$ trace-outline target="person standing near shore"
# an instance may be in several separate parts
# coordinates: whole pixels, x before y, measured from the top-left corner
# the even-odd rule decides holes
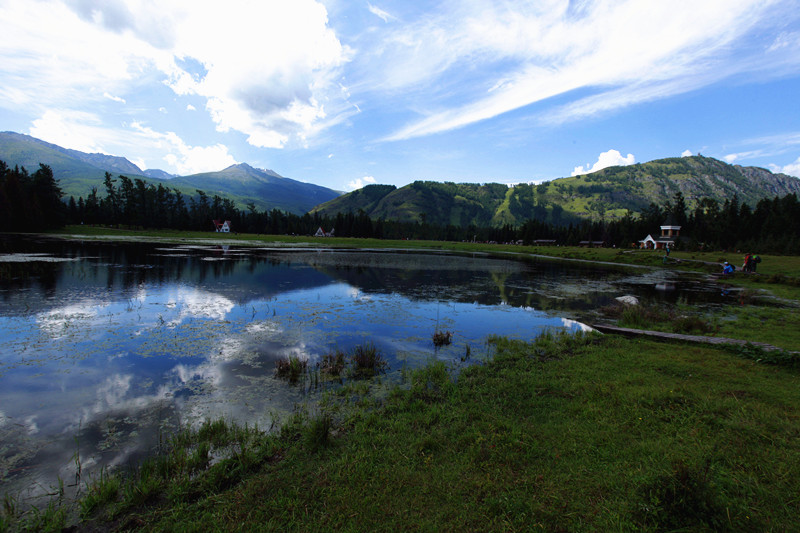
[[[731,275],[734,271],[734,266],[726,261],[723,264],[723,269],[722,273],[726,276]]]

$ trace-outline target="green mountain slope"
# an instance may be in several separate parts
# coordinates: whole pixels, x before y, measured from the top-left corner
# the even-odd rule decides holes
[[[613,219],[623,217],[628,210],[637,214],[653,203],[661,206],[678,192],[682,193],[690,210],[701,198],[712,198],[721,203],[737,195],[739,201],[753,205],[761,199],[795,193],[800,194],[800,179],[755,167],[743,167],[701,156],[663,159],[629,166],[610,167],[591,174],[558,179],[537,185],[525,184],[509,187],[499,184],[461,184],[418,181],[401,188],[372,185],[317,206],[314,210],[324,215],[363,211],[373,218],[404,221],[425,221],[432,224],[465,226],[469,225],[498,227],[505,224],[518,225],[530,218],[560,224],[579,219]]]
[[[121,174],[133,179],[141,179],[147,183],[176,189],[188,196],[194,196],[198,188],[210,196],[217,195],[233,200],[241,209],[251,202],[259,210],[277,209],[296,214],[304,214],[314,206],[337,197],[341,193],[327,188],[282,177],[273,171],[256,169],[245,164],[235,165],[222,171],[179,177],[173,177],[163,171],[155,170],[143,171],[125,158],[100,154],[89,154],[60,147],[23,134],[11,132],[0,132],[0,158],[11,167],[16,166],[25,167],[30,173],[38,169],[40,163],[50,165],[66,197],[87,197],[94,186],[102,197],[106,191],[103,182],[105,172],[109,172],[115,177]]]
[[[221,196],[226,195],[245,204],[251,201],[259,210],[270,209],[277,209],[297,214],[304,214],[314,206],[337,197],[339,193],[327,188],[282,177],[273,171],[257,169],[243,163],[234,165],[220,171],[173,178],[172,183],[202,190],[210,195],[217,194]]]

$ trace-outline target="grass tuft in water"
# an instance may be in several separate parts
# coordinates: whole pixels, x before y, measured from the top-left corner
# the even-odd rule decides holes
[[[433,340],[434,346],[439,347],[446,345],[450,345],[452,341],[453,334],[449,331],[436,331],[433,335]]]
[[[386,371],[389,367],[388,363],[382,354],[372,342],[368,342],[354,347],[350,356],[350,360],[353,377],[358,378],[362,378],[371,377]]]
[[[276,360],[276,370],[275,370],[277,377],[285,379],[292,383],[296,383],[305,372],[307,368],[307,360],[301,359],[297,355],[293,355]]]
[[[338,349],[333,352],[324,355],[321,364],[321,370],[322,372],[332,376],[340,376],[344,370],[346,363],[346,354]]]

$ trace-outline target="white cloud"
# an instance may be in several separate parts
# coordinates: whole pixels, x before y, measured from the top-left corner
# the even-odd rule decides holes
[[[387,22],[390,20],[397,20],[397,17],[394,16],[382,9],[377,7],[370,3],[368,3],[368,10],[373,14],[380,18],[385,22]]]
[[[25,106],[44,109],[89,109],[90,104],[110,97],[130,100],[125,93],[147,87],[152,95],[159,82],[165,82],[178,95],[195,94],[205,98],[207,110],[221,132],[233,130],[246,134],[251,145],[281,147],[293,142],[303,144],[321,130],[340,121],[353,112],[340,83],[340,68],[349,60],[350,50],[341,43],[329,24],[325,5],[313,0],[294,0],[290,2],[251,2],[247,0],[230,0],[223,5],[211,2],[188,5],[180,0],[165,0],[161,2],[74,0],[11,1],[0,3],[4,34],[0,54],[0,105],[12,110]],[[168,101],[154,102],[154,108],[166,108]]]
[[[687,149],[681,153],[681,157],[690,157],[694,154],[693,153],[691,150]]]
[[[376,179],[371,176],[366,176],[350,181],[347,185],[347,189],[353,191],[351,190],[356,190],[361,188],[368,184],[372,184],[376,183]]]
[[[124,104],[126,103],[126,99],[116,96],[112,95],[108,92],[104,92],[103,95],[106,98],[113,101]]]
[[[754,0],[715,0],[699,3],[683,0],[666,4],[645,3],[634,0],[611,2],[571,2],[552,0],[528,4],[473,1],[446,5],[441,14],[398,28],[374,48],[376,87],[385,90],[420,92],[424,98],[417,110],[421,116],[384,139],[400,140],[451,130],[578,89],[591,95],[560,108],[557,121],[573,120],[637,103],[664,98],[704,86],[725,77],[787,63],[783,46],[770,58],[761,47],[744,48],[739,42],[752,31],[760,30],[766,18],[794,17],[790,2],[761,3]],[[784,40],[791,51],[800,51],[798,41]]]
[[[623,166],[635,164],[635,159],[634,155],[629,153],[627,156],[623,157],[619,151],[612,149],[600,154],[597,161],[589,168],[589,164],[587,163],[586,167],[582,166],[575,167],[571,175],[574,176],[591,173],[612,166]]]
[[[779,172],[796,177],[800,178],[800,156],[794,162],[787,165],[779,168],[778,172]]]
[[[85,112],[48,110],[39,118],[35,120],[29,131],[30,135],[63,147],[90,153],[118,154],[136,154],[129,157],[139,168],[158,168],[164,165],[154,163],[159,160],[167,163],[169,172],[184,175],[223,169],[237,162],[224,145],[218,144],[207,146],[191,146],[173,132],[162,133],[145,126],[138,122],[133,122],[126,128],[118,129],[106,127],[97,115]]]
[[[32,136],[63,147],[91,153],[107,153],[102,145],[98,144],[99,140],[105,138],[105,129],[99,116],[88,112],[47,110],[40,118],[34,120],[29,132]]]
[[[193,105],[189,104],[187,104],[186,110],[189,111],[196,111],[196,109]]]
[[[227,147],[221,144],[209,146],[191,146],[186,143],[174,132],[161,133],[139,123],[134,123],[130,126],[139,139],[150,145],[157,147],[159,151],[168,153],[163,159],[175,173],[185,175],[220,170],[232,165],[237,162],[229,153]]]
[[[291,142],[305,143],[307,138],[338,119],[338,114],[345,111],[338,80],[340,67],[347,62],[349,53],[328,25],[327,11],[322,4],[309,0],[296,0],[289,2],[254,3],[239,0],[226,4],[222,14],[216,9],[193,9],[187,12],[176,29],[175,54],[180,57],[190,57],[203,65],[207,72],[202,78],[196,78],[176,64],[171,66],[170,85],[178,94],[191,93],[207,98],[207,108],[220,131],[236,130],[248,135],[248,142],[254,146],[280,148]]]

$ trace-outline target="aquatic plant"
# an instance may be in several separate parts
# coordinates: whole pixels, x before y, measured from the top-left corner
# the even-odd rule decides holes
[[[321,372],[334,376],[340,376],[345,368],[346,360],[346,356],[344,352],[338,349],[333,352],[324,355],[321,364]]]
[[[306,371],[307,365],[307,360],[301,359],[297,355],[292,355],[287,357],[281,358],[276,361],[276,377],[287,379],[292,383],[296,383],[301,375]]]
[[[433,340],[434,346],[439,347],[451,344],[453,335],[452,332],[446,331],[436,331],[433,335]]]
[[[376,346],[372,342],[368,342],[362,345],[357,345],[352,351],[350,358],[352,372],[354,377],[358,378],[363,377],[371,377],[388,369],[388,363]]]

